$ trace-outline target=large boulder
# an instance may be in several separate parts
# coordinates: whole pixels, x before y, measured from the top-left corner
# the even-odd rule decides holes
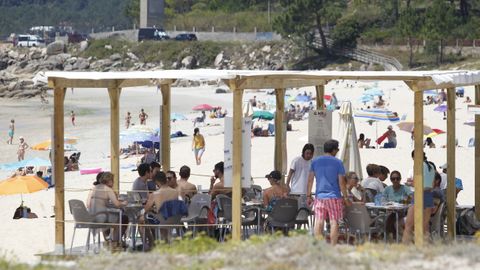
[[[65,52],[66,47],[64,42],[62,41],[56,41],[51,43],[47,46],[46,53],[48,55],[57,55]]]
[[[223,55],[224,57],[223,51],[217,55],[214,62],[214,66],[217,68],[220,68],[222,64],[223,60]]]
[[[19,57],[19,53],[18,52],[14,50],[10,50],[8,53],[8,57],[12,59],[17,59]]]
[[[88,42],[86,41],[81,41],[79,45],[79,52],[81,52],[85,51],[88,47]]]
[[[73,69],[81,70],[85,70],[89,68],[90,66],[90,64],[88,60],[84,58],[78,58],[76,62],[73,65]]]
[[[122,56],[118,53],[114,53],[116,54],[112,54],[109,58],[110,60],[114,62],[122,60]]]
[[[0,60],[0,70],[3,70],[7,68],[8,66],[8,61],[4,60]]]

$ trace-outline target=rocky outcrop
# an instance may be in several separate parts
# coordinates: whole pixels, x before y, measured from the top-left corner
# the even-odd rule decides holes
[[[0,47],[0,97],[17,98],[25,98],[45,95],[47,89],[46,85],[39,83],[34,84],[32,79],[38,72],[58,70],[62,71],[136,71],[165,69],[185,69],[204,68],[227,69],[261,69],[265,70],[272,69],[283,69],[289,61],[299,58],[293,54],[293,45],[285,43],[273,44],[256,43],[246,44],[232,48],[224,48],[220,50],[214,59],[206,58],[201,51],[186,48],[174,61],[165,59],[157,62],[142,62],[142,58],[138,56],[129,47],[124,47],[121,53],[113,49],[112,45],[104,45],[104,49],[113,52],[102,60],[94,57],[80,57],[87,48],[89,43],[84,42],[72,47],[67,48],[63,42],[54,42],[43,48],[34,47],[30,48],[24,48]],[[174,85],[179,87],[198,86],[199,82],[191,82],[178,79]]]

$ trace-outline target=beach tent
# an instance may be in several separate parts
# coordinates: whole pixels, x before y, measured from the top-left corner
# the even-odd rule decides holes
[[[36,167],[45,166],[51,166],[51,164],[50,160],[40,158],[36,157],[36,158],[27,159],[20,161],[11,163],[1,164],[0,167],[1,170],[15,170],[22,167],[32,166]]]
[[[336,156],[337,158],[341,159],[344,165],[346,171],[354,171],[361,180],[362,178],[362,169],[360,155],[357,142],[357,138],[355,126],[354,119],[352,115],[352,107],[351,102],[343,102],[338,112],[340,117],[338,131],[336,136],[339,140],[339,147],[340,149]]]

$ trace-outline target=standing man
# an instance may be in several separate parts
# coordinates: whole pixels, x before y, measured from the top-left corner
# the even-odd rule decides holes
[[[72,125],[75,126],[75,114],[73,110],[72,110],[70,114],[71,118]],[[73,91],[73,88],[72,89]]]
[[[13,144],[13,140],[15,128],[14,126],[15,122],[14,119],[11,119],[9,126],[8,134],[9,138],[7,141],[7,144]]]
[[[307,194],[311,194],[314,178],[316,179],[315,200],[313,204],[313,208],[317,222],[315,224],[314,231],[315,237],[320,237],[323,231],[325,218],[329,218],[330,222],[331,236],[331,244],[336,245],[338,240],[339,228],[338,221],[343,218],[344,203],[347,207],[352,204],[348,199],[346,188],[345,170],[342,161],[335,156],[339,150],[339,142],[335,140],[330,140],[324,143],[324,151],[326,155],[318,157],[312,161],[311,168],[309,175],[308,182]],[[308,196],[308,203],[311,204],[312,198]]]
[[[290,169],[287,178],[286,184],[290,190],[290,194],[295,195],[303,195],[307,194],[307,189],[308,177],[310,170],[311,165],[314,152],[314,146],[310,143],[306,143],[303,148],[301,156],[297,157],[292,161]]]
[[[142,108],[140,113],[139,115],[140,125],[146,125],[146,119],[148,118],[148,114],[145,113],[143,108]]]

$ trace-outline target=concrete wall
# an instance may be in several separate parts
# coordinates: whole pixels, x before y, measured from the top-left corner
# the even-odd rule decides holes
[[[271,32],[229,32],[194,32],[197,36],[198,40],[223,41],[262,41],[281,40],[281,35]],[[111,37],[116,36],[126,39],[130,41],[137,41],[138,35],[138,30],[124,30],[120,31],[111,32],[93,33],[89,35],[95,39],[102,39]],[[183,31],[167,31],[167,34],[172,38],[181,33],[186,33]]]

